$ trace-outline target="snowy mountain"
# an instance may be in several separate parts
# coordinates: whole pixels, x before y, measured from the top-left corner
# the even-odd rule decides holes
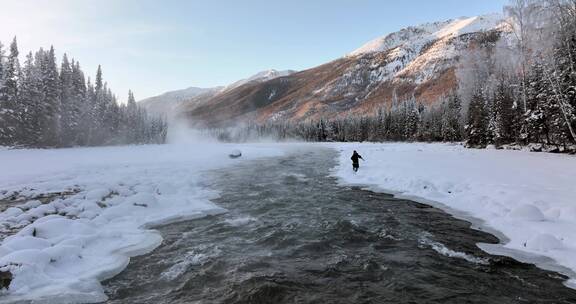
[[[420,83],[429,79],[441,68],[460,55],[462,49],[466,49],[468,41],[467,37],[480,33],[504,29],[503,17],[497,14],[469,18],[465,17],[441,22],[429,23],[414,27],[410,27],[371,41],[352,52],[347,56],[356,57],[378,53],[386,53],[388,62],[385,68],[379,70],[374,76],[382,80],[413,75],[416,82]]]
[[[237,88],[247,84],[255,84],[296,73],[292,70],[277,71],[273,69],[262,71],[247,78],[239,80],[227,86],[223,87],[205,88],[191,87],[186,89],[167,92],[160,95],[141,100],[139,103],[145,107],[148,112],[163,115],[170,115],[171,113],[178,112],[181,105],[185,105],[189,107],[195,107],[200,105],[204,102],[223,92]]]
[[[232,124],[237,121],[249,120],[264,121],[280,119],[295,120],[305,120],[310,118],[342,116],[349,113],[364,114],[371,114],[384,105],[390,103],[395,95],[400,99],[414,96],[423,102],[434,103],[440,97],[454,89],[456,85],[455,69],[462,53],[476,46],[493,46],[503,34],[507,34],[507,29],[501,15],[488,15],[468,18],[461,18],[409,27],[376,39],[336,60],[311,69],[268,80],[253,82],[248,81],[239,86],[230,86],[199,105],[184,104],[180,110],[182,116],[211,125]]]
[[[274,79],[280,77],[289,76],[297,71],[292,70],[288,70],[278,71],[274,69],[262,71],[257,73],[250,77],[235,82],[225,87],[224,90],[230,90],[241,86],[248,83],[258,82],[262,82]]]
[[[438,22],[424,24],[417,26],[409,27],[382,37],[377,38],[367,43],[349,54],[349,56],[356,56],[369,53],[382,52],[396,48],[418,52],[425,45],[438,39],[451,38],[465,34],[488,30],[496,28],[501,25],[503,17],[499,14],[493,14],[468,18],[468,17]]]
[[[190,87],[185,89],[167,92],[160,95],[144,99],[137,102],[141,105],[150,113],[163,115],[167,115],[176,109],[181,104],[199,96],[208,96],[221,90],[223,87],[207,88]]]

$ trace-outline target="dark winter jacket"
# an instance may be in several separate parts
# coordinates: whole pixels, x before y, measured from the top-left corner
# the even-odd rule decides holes
[[[351,158],[351,159],[353,163],[353,164],[357,164],[359,163],[359,159],[363,159],[361,155],[360,155],[356,152],[354,152]]]

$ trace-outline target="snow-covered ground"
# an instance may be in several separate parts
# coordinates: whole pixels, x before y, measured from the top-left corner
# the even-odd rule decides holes
[[[263,145],[186,144],[178,145],[91,148],[47,150],[0,150],[0,200],[18,197],[33,197],[46,193],[68,192],[64,197],[55,199],[48,203],[29,199],[0,213],[0,233],[10,235],[0,244],[0,271],[10,271],[15,275],[9,290],[0,296],[0,303],[31,299],[45,303],[49,298],[52,303],[80,302],[98,302],[106,299],[99,282],[116,274],[126,267],[130,257],[150,251],[161,243],[162,237],[149,227],[156,224],[203,216],[225,211],[209,201],[217,194],[202,185],[202,172],[260,157],[275,156],[283,153],[279,146]],[[237,148],[243,152],[242,158],[230,159],[227,154]]]
[[[218,194],[204,186],[203,172],[255,158],[281,155],[295,144],[250,144],[246,145],[192,144],[178,145],[66,149],[50,150],[0,150],[0,199],[4,205],[15,198],[27,198],[0,214],[0,234],[9,236],[0,244],[0,271],[9,270],[15,275],[9,290],[0,296],[0,303],[31,299],[44,302],[48,299],[55,303],[78,302],[98,302],[107,299],[99,282],[116,274],[126,267],[130,257],[148,252],[160,244],[162,237],[150,227],[156,224],[204,216],[225,211],[209,201]],[[479,244],[486,251],[511,255],[523,260],[536,262],[543,267],[563,266],[566,273],[576,278],[569,270],[576,270],[576,158],[572,156],[496,150],[469,150],[456,145],[430,144],[318,144],[341,151],[339,166],[333,172],[345,183],[373,185],[384,191],[424,199],[460,216],[482,220],[482,228],[490,227],[506,242],[501,246]],[[353,174],[349,157],[355,148],[365,159],[358,173]],[[32,200],[28,198],[51,193],[63,193],[57,197]],[[231,159],[227,156],[237,148],[244,154],[238,159]],[[553,258],[554,265],[540,257]]]
[[[372,185],[381,190],[405,197],[416,198],[443,207],[457,216],[482,220],[478,224],[498,233],[505,243],[498,245],[479,244],[481,248],[489,252],[511,255],[521,260],[535,263],[544,268],[562,271],[573,278],[567,284],[574,287],[576,268],[576,156],[514,151],[466,149],[458,145],[436,144],[395,144],[337,144],[340,153],[340,164],[334,171],[343,183]],[[357,174],[352,171],[350,156],[355,149],[365,158]]]

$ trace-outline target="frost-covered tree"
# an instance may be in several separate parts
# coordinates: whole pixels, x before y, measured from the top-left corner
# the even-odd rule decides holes
[[[73,146],[77,144],[77,135],[79,131],[81,107],[81,103],[82,97],[75,92],[74,69],[75,61],[70,62],[67,55],[64,54],[61,65],[59,78],[60,94],[61,118],[60,124],[61,128],[61,135],[62,145],[67,146]]]
[[[441,114],[441,126],[440,130],[442,139],[444,141],[452,142],[461,140],[461,102],[459,96],[454,92],[449,95],[447,100],[442,104],[443,111]]]
[[[18,100],[18,86],[20,79],[20,68],[18,56],[19,54],[16,37],[14,38],[10,46],[10,52],[7,59],[3,65],[3,71],[2,84],[0,88],[0,145],[9,145],[18,144],[18,140],[17,137],[19,128],[21,128],[22,124],[20,115],[21,107]]]
[[[515,133],[514,129],[516,121],[516,113],[514,100],[506,79],[502,78],[499,82],[494,93],[492,110],[494,121],[493,127],[494,135],[494,140],[497,145],[505,144],[513,142],[515,138]]]
[[[543,16],[543,2],[539,0],[511,0],[509,5],[505,7],[505,11],[508,17],[507,20],[510,27],[515,38],[514,43],[516,53],[519,59],[519,68],[521,83],[522,105],[522,109],[526,111],[526,87],[527,67],[531,56],[531,52],[536,46],[538,39],[537,33],[541,24]]]
[[[32,52],[28,52],[24,65],[22,69],[22,77],[20,87],[20,100],[26,110],[22,113],[24,124],[21,129],[22,142],[26,145],[33,145],[41,141],[42,127],[40,124],[40,120],[43,114],[41,106],[43,99],[42,82],[39,67],[35,64],[35,60]]]
[[[464,127],[467,135],[467,146],[474,147],[485,147],[489,141],[489,113],[486,105],[486,101],[481,91],[477,91],[473,95],[469,105],[467,120],[467,125]]]
[[[78,62],[73,60],[69,61],[65,54],[59,68],[56,61],[54,47],[47,51],[40,49],[34,54],[28,53],[22,68],[19,63],[16,39],[11,43],[9,55],[5,56],[3,47],[0,47],[0,145],[39,147],[55,147],[85,145],[150,143],[164,143],[167,125],[163,118],[149,117],[145,110],[137,105],[131,92],[130,106],[121,106],[114,95],[103,80],[101,68],[97,70],[96,87],[86,80]],[[130,130],[132,136],[126,136],[126,130]]]
[[[42,51],[40,54],[40,71],[42,86],[42,93],[43,97],[41,106],[42,114],[40,118],[40,123],[42,130],[40,144],[47,147],[54,147],[60,145],[60,116],[61,112],[59,91],[59,77],[54,49],[52,46],[49,51]]]

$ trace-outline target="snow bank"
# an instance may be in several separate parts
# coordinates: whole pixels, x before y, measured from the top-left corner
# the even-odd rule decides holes
[[[259,157],[280,155],[281,149],[263,145],[239,145],[204,144],[200,145],[178,145],[38,150],[0,150],[0,199],[32,197],[48,193],[67,192],[47,200],[27,200],[0,213],[0,232],[11,235],[5,238],[0,246],[0,270],[13,272],[14,278],[9,288],[0,299],[0,303],[28,300],[56,303],[99,302],[107,300],[99,281],[116,275],[126,267],[131,257],[151,251],[161,243],[162,238],[156,231],[146,228],[158,224],[225,212],[209,200],[218,194],[203,186],[202,171],[220,167]],[[235,149],[242,150],[243,158],[236,160],[228,159],[228,154]]]
[[[573,156],[531,153],[522,151],[480,150],[466,149],[460,146],[437,144],[339,144],[340,162],[335,173],[345,183],[374,185],[387,191],[407,196],[414,196],[440,203],[450,211],[474,217],[483,221],[485,225],[500,232],[507,238],[502,245],[509,253],[521,251],[535,256],[551,258],[559,265],[573,271],[563,271],[573,277],[576,270],[576,160]],[[352,170],[350,158],[353,150],[357,150],[365,159],[356,175]],[[491,246],[480,246],[486,249]]]

